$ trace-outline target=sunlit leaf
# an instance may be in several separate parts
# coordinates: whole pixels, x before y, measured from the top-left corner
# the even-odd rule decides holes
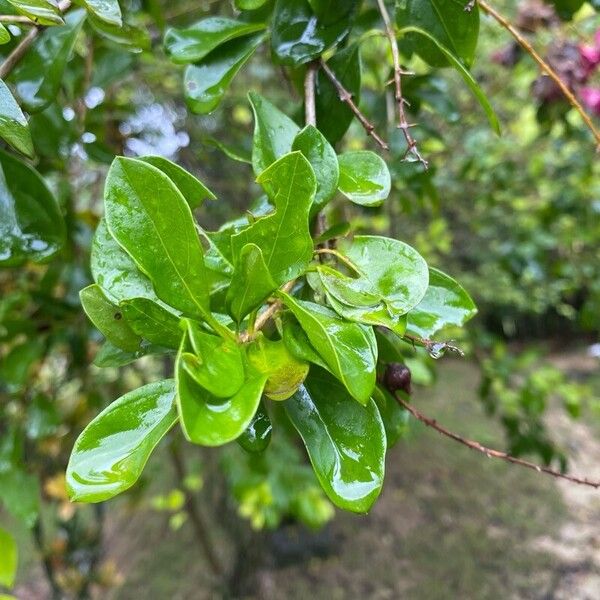
[[[339,156],[339,189],[350,201],[363,206],[380,206],[389,195],[391,190],[391,177],[387,165],[380,156],[370,151],[356,151],[345,153]]]
[[[27,121],[23,113],[14,98],[11,92],[4,82],[0,79],[0,137],[8,143],[14,148],[29,157],[33,157],[34,153],[33,144]]]

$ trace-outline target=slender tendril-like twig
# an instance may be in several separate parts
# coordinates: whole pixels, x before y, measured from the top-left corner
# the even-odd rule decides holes
[[[473,0],[466,5],[466,10],[471,10],[474,6],[476,2],[484,12],[490,16],[512,35],[518,43],[534,60],[538,65],[554,82],[562,92],[568,101],[577,111],[585,123],[592,133],[600,150],[600,131],[597,129],[592,120],[574,94],[555,71],[539,54],[522,34],[501,14],[485,0]]]
[[[354,101],[352,95],[339,80],[335,74],[325,61],[321,58],[320,65],[324,72],[337,91],[340,101],[346,103],[355,116],[359,121],[365,130],[377,143],[383,150],[389,150],[389,146],[377,133],[374,126],[360,110]]]
[[[388,11],[383,0],[377,0],[380,12],[384,23],[392,54],[395,90],[395,98],[397,106],[398,118],[398,127],[402,132],[407,144],[407,149],[405,157],[411,154],[427,169],[428,163],[419,152],[416,141],[410,132],[410,125],[407,120],[405,109],[407,102],[403,95],[402,86],[402,75],[406,74],[402,69],[400,62],[400,54],[395,31]]]
[[[556,478],[561,479],[577,484],[592,487],[596,489],[600,488],[600,481],[595,481],[585,478],[567,475],[555,470],[510,455],[504,452],[492,449],[482,445],[478,442],[467,439],[449,430],[442,426],[435,420],[424,415],[397,394],[395,394],[395,398],[402,407],[418,420],[442,435],[451,439],[471,449],[482,453],[491,458],[497,458],[513,464],[521,466],[535,471],[539,473],[544,473]]]
[[[44,27],[37,26],[32,28],[10,53],[2,63],[0,66],[0,79],[5,79],[25,55],[32,44]],[[58,5],[58,7],[61,12],[65,12],[71,5],[71,0],[62,0]]]

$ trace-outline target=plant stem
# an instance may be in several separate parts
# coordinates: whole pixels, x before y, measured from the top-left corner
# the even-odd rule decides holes
[[[585,123],[591,131],[600,150],[600,132],[595,126],[592,120],[573,93],[554,70],[544,60],[521,33],[502,15],[484,0],[476,0],[483,11],[497,21],[502,27],[508,31],[519,44],[534,60],[538,65],[554,82],[562,92],[568,101],[579,113]],[[469,5],[465,8],[469,11]]]
[[[27,25],[32,26],[36,26],[36,23],[29,18],[25,16],[13,15],[0,15],[0,23],[5,24]]]
[[[178,445],[177,440],[173,439],[170,446],[170,452],[173,465],[179,482],[185,497],[185,509],[195,531],[196,538],[206,557],[212,571],[216,577],[220,578],[224,575],[224,570],[219,557],[214,548],[213,543],[209,536],[208,529],[198,506],[196,498],[184,484],[185,479],[187,474],[183,455]]]
[[[317,121],[316,118],[316,108],[315,93],[316,77],[319,67],[319,61],[314,61],[309,63],[307,68],[304,85],[305,99],[305,119],[306,125],[316,126]]]
[[[32,28],[11,52],[0,66],[0,79],[5,79],[24,56],[31,45],[37,37],[39,33],[45,29],[45,27],[37,26]],[[71,5],[71,0],[62,0],[58,5],[58,7],[61,12],[65,12]]]
[[[374,125],[370,122],[360,110],[354,101],[352,95],[343,85],[332,70],[323,59],[320,59],[320,65],[326,75],[336,89],[340,100],[348,105],[365,130],[377,143],[383,150],[389,150],[388,144],[376,133]]]
[[[564,474],[554,470],[510,455],[504,452],[486,447],[478,442],[467,439],[455,433],[450,431],[437,423],[437,421],[424,415],[411,405],[401,398],[398,394],[394,395],[399,404],[415,418],[426,425],[441,434],[471,449],[482,453],[491,458],[497,458],[513,464],[521,466],[535,471],[539,473],[544,473],[556,478],[566,480],[572,483],[592,487],[596,489],[600,488],[600,481],[593,481],[586,478],[575,477]]]

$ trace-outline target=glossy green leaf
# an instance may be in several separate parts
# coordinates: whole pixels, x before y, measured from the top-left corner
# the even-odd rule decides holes
[[[477,309],[469,294],[453,278],[434,268],[430,268],[429,286],[422,300],[408,315],[408,329],[419,336],[425,338],[429,338],[448,325],[462,326],[477,313]]]
[[[86,14],[84,10],[75,10],[69,12],[65,17],[65,25],[46,29],[38,37],[21,61],[17,64],[10,77],[10,81],[14,83],[16,93],[25,109],[29,112],[40,112],[55,100],[62,81],[64,71],[84,21]]]
[[[106,219],[100,219],[92,244],[91,255],[91,269],[94,280],[104,291],[113,302],[117,303],[134,298],[146,298],[155,302],[160,303],[149,278],[140,271],[133,260],[113,238],[106,224]]]
[[[416,33],[432,41],[446,57],[451,65],[456,69],[472,92],[482,107],[493,130],[499,134],[501,129],[498,118],[494,110],[487,97],[472,75],[456,57],[446,47],[441,44],[425,30],[414,27],[406,27],[399,33],[411,32]]]
[[[283,334],[282,338],[287,348],[292,355],[301,361],[315,364],[325,369],[329,369],[328,365],[312,345],[306,333],[296,320],[292,318],[285,318],[283,322]]]
[[[88,14],[88,21],[96,33],[117,46],[121,49],[134,53],[138,53],[144,50],[149,50],[151,46],[151,41],[149,31],[145,28],[125,22],[120,25],[116,25],[99,18],[93,14]]]
[[[7,512],[30,528],[34,526],[39,517],[40,509],[40,494],[38,477],[25,471],[17,465],[10,465],[8,470],[4,471],[0,471],[0,506],[4,508]]]
[[[0,586],[11,588],[14,583],[16,575],[18,560],[18,550],[17,545],[13,537],[5,530],[0,527]]]
[[[391,176],[385,161],[378,155],[370,151],[355,151],[345,153],[339,156],[339,189],[348,199],[357,204],[370,207],[381,205],[389,196],[391,189]]]
[[[155,302],[146,298],[134,298],[120,303],[119,307],[127,323],[134,333],[155,345],[178,350],[183,333],[179,326],[179,317]]]
[[[274,11],[271,27],[271,43],[274,56],[282,64],[289,66],[297,66],[311,61],[319,57],[328,49],[342,41],[349,33],[352,27],[356,10],[359,4],[358,0],[334,0],[334,10],[330,10],[327,15],[318,18],[313,11],[308,0],[277,0]]]
[[[314,367],[305,384],[285,405],[288,416],[302,438],[319,481],[330,500],[340,508],[362,514],[369,510],[381,492],[385,469],[386,435],[377,407],[372,400],[368,400],[365,406],[360,406],[349,397],[345,389],[325,371]]]
[[[112,235],[134,260],[141,270],[150,277],[157,294],[163,301],[189,315],[206,317],[209,312],[209,293],[206,278],[202,246],[196,230],[190,209],[184,198],[173,182],[160,169],[139,160],[119,157],[114,160],[107,177],[105,192],[105,209],[108,228]]]
[[[123,316],[122,309],[112,303],[97,284],[93,284],[80,291],[80,299],[87,316],[101,333],[116,346],[128,352],[136,352],[140,347],[142,340],[140,336],[135,333]]]
[[[317,185],[314,201],[311,210],[312,216],[324,208],[336,193],[340,175],[340,171],[336,153],[324,136],[314,126],[308,125],[296,137],[292,145],[292,150],[301,152],[309,161],[315,174]]]
[[[247,228],[232,236],[231,241],[233,252],[237,262],[244,246],[255,243],[262,251],[265,263],[275,283],[281,285],[301,275],[309,264],[313,254],[313,243],[309,228],[309,213],[314,197],[316,186],[315,176],[309,163],[300,152],[293,152],[281,158],[260,175],[257,179],[275,205],[275,212],[257,220]]]
[[[261,401],[256,412],[249,425],[237,440],[241,447],[248,452],[253,453],[259,453],[264,452],[270,443],[272,435],[272,424],[268,414],[262,401]]]
[[[326,266],[320,266],[318,270],[321,282],[334,309],[345,318],[374,325],[382,325],[403,333],[405,328],[404,315],[420,303],[428,288],[429,274],[426,262],[413,248],[402,242],[388,238],[376,236],[356,236],[351,244],[340,244],[340,250],[353,266],[351,276],[347,276]]]
[[[248,314],[261,306],[277,287],[264,260],[262,251],[256,244],[247,244],[241,250],[233,276],[227,294],[227,302],[229,313],[236,322],[241,323]]]
[[[98,352],[93,362],[94,365],[100,368],[119,368],[130,364],[145,356],[152,355],[165,355],[173,352],[167,348],[150,344],[143,342],[138,350],[134,352],[128,352],[119,348],[107,340],[102,346]]]
[[[266,376],[256,376],[248,379],[234,396],[226,399],[216,397],[195,382],[184,367],[181,353],[177,362],[176,372],[177,380],[177,401],[182,429],[187,439],[193,443],[206,446],[221,446],[234,440],[244,433],[250,424],[257,410],[262,394],[266,380]]]
[[[216,294],[232,285],[232,279],[234,268],[229,260],[213,240],[214,233],[209,234],[201,229],[199,229],[199,234],[204,241],[206,246],[204,260],[206,268],[208,286],[211,294]]]
[[[430,37],[437,41],[435,45],[428,41],[416,40],[413,36],[409,36],[408,42],[409,46],[431,65],[439,67],[447,66],[448,62],[445,53],[440,52],[439,45],[443,46],[466,65],[470,67],[474,60],[479,31],[480,18],[477,2],[470,11],[465,10],[465,4],[460,0],[397,0],[396,21],[399,28],[413,27],[425,30],[429,33]]]
[[[14,156],[0,150],[0,266],[17,266],[28,260],[39,262],[48,260],[60,250],[65,241],[65,225],[57,202],[40,175],[31,167]]]
[[[201,206],[206,199],[214,200],[216,197],[203,183],[190,173],[175,163],[161,156],[145,156],[138,159],[156,167],[169,177],[179,190],[188,203],[191,209],[193,210]]]
[[[276,401],[285,400],[294,394],[307,377],[309,370],[309,364],[294,357],[290,352],[282,340],[276,341],[269,340],[261,334],[247,349],[247,359],[250,366],[258,373],[268,377],[265,387],[264,394],[269,398]]]
[[[245,376],[242,351],[239,345],[233,340],[225,340],[203,330],[198,323],[189,320],[187,324],[188,343],[183,346],[180,359],[181,364],[194,381],[215,396],[221,398],[229,398],[239,391],[245,380]],[[193,352],[187,352],[189,347]]]
[[[33,144],[27,121],[23,113],[14,98],[11,92],[4,82],[0,79],[0,137],[17,150],[31,158],[34,154]]]
[[[263,33],[259,33],[233,40],[222,45],[217,51],[210,54],[198,65],[191,65],[187,67],[184,76],[184,90],[186,101],[191,111],[200,114],[206,114],[211,112],[219,105],[234,77],[253,54],[265,37]]]
[[[60,25],[64,23],[58,4],[55,0],[7,0],[19,13],[28,17],[38,24],[47,26]]]
[[[200,61],[211,52],[228,41],[260,31],[265,28],[264,24],[244,22],[224,17],[208,17],[186,28],[170,28],[166,31],[164,43],[166,53],[172,61],[179,64],[196,63]]]
[[[11,40],[11,36],[9,31],[8,30],[4,25],[0,24],[0,45],[6,44],[7,43]]]
[[[410,427],[410,415],[387,390],[376,387],[372,397],[378,408],[386,432],[387,448],[391,448],[401,439],[407,435]],[[396,392],[402,395],[403,392]]]
[[[234,0],[235,7],[241,10],[256,10],[260,8],[266,4],[270,0]]]
[[[100,20],[114,26],[121,27],[122,25],[122,15],[118,0],[76,0],[78,4],[83,6]]]
[[[132,487],[139,478],[153,450],[177,421],[177,413],[175,407],[175,381],[171,379],[146,385],[123,396],[105,409],[86,427],[75,443],[66,472],[67,487],[70,499],[75,502],[100,502],[110,499]]]
[[[317,127],[329,141],[333,145],[337,144],[344,136],[354,118],[354,114],[346,104],[340,101],[338,92],[321,68],[317,76],[316,99]],[[360,48],[358,44],[354,44],[336,53],[327,63],[343,86],[351,93],[356,104],[360,104],[361,82],[361,71]]]
[[[292,312],[305,332],[311,344],[325,362],[330,370],[346,387],[352,396],[363,405],[367,403],[374,388],[376,379],[377,345],[372,328],[343,320],[334,312],[319,304],[298,300],[283,292],[279,293],[285,304]]]
[[[257,176],[262,173],[277,160],[291,151],[293,142],[300,130],[297,124],[265,98],[254,92],[250,92],[248,96],[254,113],[255,125],[253,141],[252,162],[254,171]]]

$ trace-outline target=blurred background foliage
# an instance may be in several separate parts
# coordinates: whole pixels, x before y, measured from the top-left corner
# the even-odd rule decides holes
[[[502,137],[495,136],[460,77],[448,69],[432,70],[416,56],[405,58],[415,75],[405,78],[405,92],[422,154],[430,161],[430,168],[404,160],[406,147],[394,123],[387,41],[368,32],[379,24],[375,7],[362,11],[358,27],[363,33],[361,106],[392,145],[386,158],[393,176],[393,193],[383,209],[365,209],[345,203],[343,219],[356,231],[386,233],[412,244],[432,265],[454,274],[474,298],[481,312],[464,333],[447,332],[481,369],[480,399],[486,412],[503,426],[508,451],[568,468],[568,453],[555,439],[545,420],[546,410],[557,400],[572,418],[597,414],[599,407],[589,373],[567,372],[547,360],[547,354],[584,344],[597,358],[600,323],[600,166],[591,136],[573,110],[495,23],[484,17],[473,73],[490,98],[502,121]],[[186,25],[210,14],[232,14],[230,2],[175,0],[125,0],[120,4],[132,28],[124,39],[94,31],[88,23],[80,33],[54,102],[30,119],[37,168],[58,199],[67,224],[65,248],[47,264],[26,264],[0,270],[0,499],[2,522],[22,539],[28,530],[38,550],[21,558],[24,570],[40,557],[54,597],[85,597],[121,583],[119,573],[102,541],[107,506],[83,507],[67,502],[63,473],[74,439],[86,423],[114,397],[155,377],[164,367],[158,358],[145,358],[140,366],[101,370],[91,364],[102,340],[85,319],[76,294],[91,281],[88,265],[92,235],[99,220],[104,177],[114,155],[161,154],[178,162],[205,182],[219,197],[197,212],[202,225],[216,229],[235,214],[247,209],[260,194],[245,159],[251,149],[252,115],[245,94],[256,89],[289,115],[301,115],[298,73],[273,67],[263,47],[234,81],[220,107],[208,116],[196,116],[186,109],[182,91],[182,68],[170,63],[161,46],[165,27]],[[249,567],[242,558],[257,538],[251,529],[276,528],[296,521],[318,529],[335,515],[299,449],[281,435],[262,456],[250,455],[236,447],[184,456],[173,439],[144,481],[117,506],[124,511],[135,505],[167,516],[173,530],[188,524],[201,532],[204,519],[216,519],[233,549],[226,550],[238,575]],[[504,9],[597,117],[600,57],[599,17],[590,4],[580,4],[561,21],[552,6],[537,0],[508,1]],[[436,362],[423,351],[408,358],[417,390],[436,379]],[[342,144],[349,149],[371,148],[371,141],[356,122]],[[461,387],[447,388],[448,403],[461,395]],[[5,0],[0,0],[0,15],[15,12]],[[189,508],[200,498],[205,516]],[[15,42],[0,47],[5,57]]]

